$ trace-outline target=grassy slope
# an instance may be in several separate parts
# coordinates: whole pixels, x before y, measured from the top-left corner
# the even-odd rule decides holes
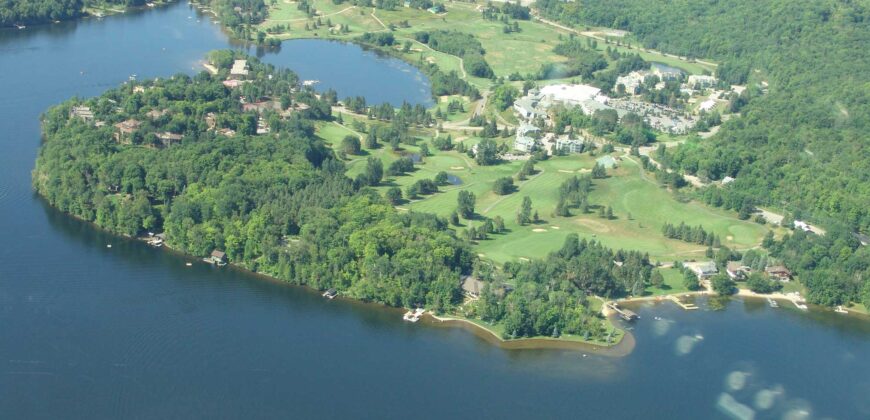
[[[497,262],[526,258],[542,257],[559,248],[567,235],[573,232],[585,238],[598,240],[613,248],[634,249],[650,253],[653,259],[665,261],[680,259],[703,258],[705,247],[663,237],[659,229],[666,220],[674,223],[685,222],[693,226],[698,224],[720,236],[724,245],[740,249],[756,246],[766,232],[767,227],[736,219],[733,213],[711,208],[698,202],[680,203],[670,193],[645,177],[638,165],[626,158],[608,179],[596,180],[589,204],[611,206],[615,215],[613,221],[599,218],[596,210],[589,214],[580,214],[575,210],[572,217],[552,217],[551,213],[557,202],[557,191],[562,182],[591,168],[596,159],[588,155],[557,157],[537,164],[538,173],[518,186],[518,192],[500,197],[491,190],[495,179],[516,174],[523,162],[510,162],[488,167],[480,167],[465,155],[454,151],[439,152],[431,148],[436,155],[425,158],[414,173],[404,176],[387,178],[381,191],[390,186],[406,187],[421,178],[433,178],[440,170],[455,175],[462,180],[462,185],[441,187],[441,192],[404,204],[400,208],[448,216],[455,208],[458,192],[462,190],[472,191],[477,197],[476,212],[490,218],[501,216],[505,221],[508,232],[480,242],[477,247],[480,253]],[[364,170],[366,155],[379,156],[386,166],[398,157],[398,153],[383,147],[366,151],[364,156],[350,157],[347,163],[349,176],[354,176]],[[515,214],[524,196],[529,196],[543,221],[536,225],[520,226],[515,221]],[[335,144],[352,131],[333,123],[320,125],[318,135]],[[483,219],[463,221],[465,226],[481,224]],[[418,152],[417,147],[403,146],[407,152]],[[471,138],[463,141],[473,144],[477,139]]]

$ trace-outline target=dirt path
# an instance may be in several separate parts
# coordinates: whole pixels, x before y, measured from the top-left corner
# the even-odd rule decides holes
[[[384,29],[388,29],[387,25],[384,24],[375,14],[376,8],[373,8],[372,10],[371,17],[373,17]]]

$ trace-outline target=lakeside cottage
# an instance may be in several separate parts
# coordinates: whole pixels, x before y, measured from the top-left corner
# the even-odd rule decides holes
[[[792,272],[785,267],[781,265],[776,266],[770,266],[765,269],[765,273],[772,278],[773,278],[782,282],[789,282],[792,276]]]
[[[685,263],[685,266],[695,273],[699,280],[703,280],[713,276],[718,273],[718,269],[714,261],[708,261],[707,262]]]
[[[738,261],[729,261],[726,266],[726,272],[731,279],[737,280],[741,280],[745,279],[747,275],[751,272],[750,268],[742,264]]]
[[[472,276],[464,276],[461,281],[462,281],[461,288],[462,286],[463,293],[470,297],[475,299],[478,298],[483,291],[485,283]]]

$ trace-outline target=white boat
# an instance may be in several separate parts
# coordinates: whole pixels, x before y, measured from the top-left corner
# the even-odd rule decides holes
[[[844,306],[840,305],[836,307],[835,312],[844,314],[848,314],[849,311],[842,307]]]
[[[771,308],[778,308],[779,306],[777,302],[773,299],[769,297],[767,299],[768,303]]]
[[[419,321],[420,317],[425,313],[425,309],[420,308],[416,308],[418,309],[410,310],[404,314],[403,319],[403,320],[411,322],[415,322]]]
[[[808,310],[808,309],[807,305],[796,302],[795,301],[795,306],[800,309],[803,310]]]

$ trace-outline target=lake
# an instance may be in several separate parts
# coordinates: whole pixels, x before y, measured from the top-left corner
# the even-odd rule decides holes
[[[181,256],[107,234],[48,208],[30,189],[30,173],[40,141],[38,116],[48,107],[72,96],[95,96],[136,74],[139,79],[200,71],[198,62],[208,50],[232,46],[220,29],[183,3],[168,7],[73,23],[0,32],[0,77],[4,90],[0,102],[0,233],[0,412],[4,418],[469,418],[624,418],[665,419],[732,418],[721,406],[745,405],[759,418],[801,418],[801,413],[843,419],[870,417],[870,322],[826,312],[803,313],[793,308],[770,309],[763,301],[733,300],[718,311],[702,303],[702,309],[689,314],[670,304],[640,306],[641,320],[632,327],[637,348],[627,357],[595,356],[572,350],[504,350],[462,329],[403,323],[400,311],[338,299],[329,302],[313,291],[274,282],[230,268],[216,269]],[[304,78],[321,80],[319,88],[334,87],[341,97],[365,94],[371,103],[427,103],[426,81],[399,63],[349,45],[297,40],[262,59],[296,68]],[[353,73],[361,85],[345,82],[345,71]]]

